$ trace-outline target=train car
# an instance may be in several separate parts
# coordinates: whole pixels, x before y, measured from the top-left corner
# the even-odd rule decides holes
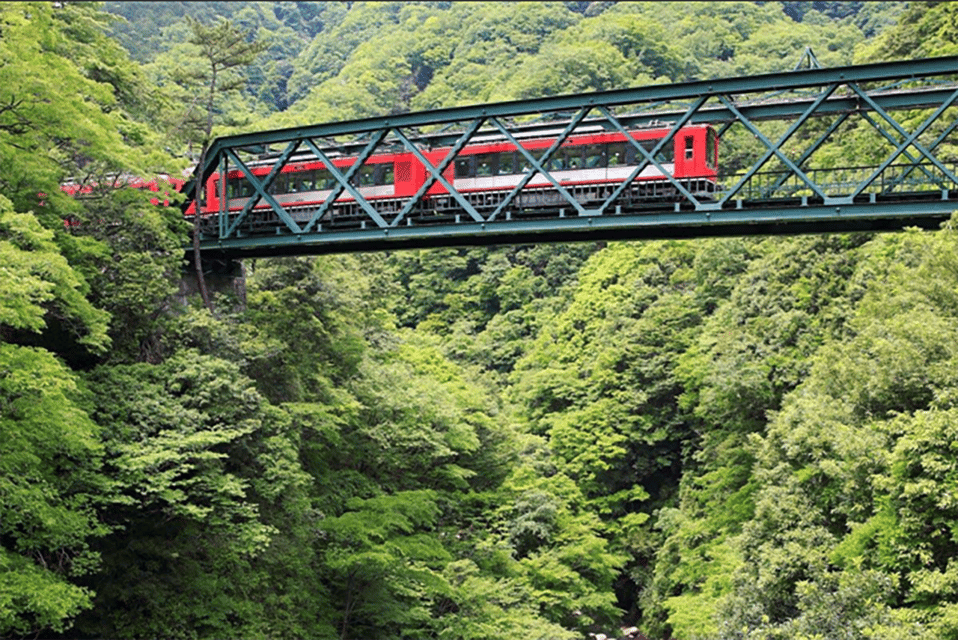
[[[570,137],[550,158],[543,168],[582,204],[601,202],[641,164],[642,156],[620,133],[603,132]],[[686,184],[695,195],[714,193],[717,176],[717,137],[713,128],[706,126],[692,126],[681,129],[655,156],[659,166],[649,163],[636,178],[629,195],[643,199],[674,197],[677,191],[661,170]],[[497,206],[501,199],[494,195],[511,191],[531,169],[528,159],[510,142],[497,142],[469,146],[458,155],[455,165],[454,187],[479,209]],[[536,173],[526,184],[516,203],[521,209],[569,204],[544,174]],[[629,132],[645,150],[652,152],[659,141],[668,135],[668,127]],[[553,144],[554,139],[539,139],[519,143],[537,159]]]
[[[444,172],[443,177],[480,213],[491,212],[524,179],[526,183],[511,205],[517,215],[554,215],[556,208],[569,207],[569,202],[540,171],[526,180],[532,165],[515,144],[504,137],[479,137],[460,151]],[[641,164],[644,156],[620,133],[597,130],[570,136],[543,166],[576,202],[596,206],[607,199]],[[707,125],[683,126],[655,156],[656,164],[649,163],[615,201],[628,206],[638,202],[677,200],[678,191],[666,173],[696,197],[710,197],[717,190],[718,142],[715,129]],[[352,186],[386,218],[398,213],[426,182],[430,173],[412,152],[389,152],[372,155],[353,176]],[[270,193],[294,220],[309,221],[339,185],[325,163],[313,157],[308,160],[290,160],[271,185]],[[254,195],[254,188],[240,170],[230,170],[225,177],[216,172],[205,181],[203,216],[213,216],[223,210],[238,214]],[[459,211],[461,207],[440,181],[434,181],[410,220],[428,222]],[[319,222],[328,226],[357,225],[367,216],[350,191],[343,189]],[[260,198],[246,221],[244,230],[254,233],[276,228],[276,214],[265,200]],[[658,126],[631,131],[628,135],[650,153],[672,128]],[[537,161],[554,142],[558,132],[517,141]],[[115,184],[159,192],[160,182],[127,177]],[[264,159],[247,165],[261,181],[271,172],[276,159]],[[60,188],[77,198],[92,194],[95,186],[67,183]],[[334,167],[344,175],[356,161],[355,156],[332,156]],[[435,167],[449,154],[449,147],[422,152],[425,158]],[[179,192],[185,181],[163,176]],[[191,218],[196,209],[193,202],[184,214]]]
[[[174,178],[168,175],[162,175],[155,179],[147,180],[133,176],[117,176],[106,187],[110,189],[127,188],[145,189],[159,194],[161,188],[166,189],[166,182],[177,192],[181,192],[185,180]],[[79,183],[74,181],[69,181],[61,185],[61,191],[76,198],[92,197],[98,189],[105,188],[102,184],[90,182]],[[168,206],[170,193],[164,190],[163,206]],[[153,205],[160,205],[159,197],[155,197],[150,200]]]
[[[570,137],[547,162],[545,168],[579,203],[601,203],[632,174],[644,158],[620,132],[594,132]],[[704,124],[681,128],[656,156],[659,166],[648,164],[621,198],[626,202],[655,199],[675,199],[678,192],[662,171],[670,174],[694,195],[709,197],[717,189],[718,143],[715,129]],[[532,168],[512,141],[479,139],[461,150],[442,176],[479,211],[488,211],[497,206]],[[353,187],[385,217],[400,211],[426,180],[429,173],[411,152],[373,154],[353,177]],[[306,221],[326,201],[338,184],[321,160],[290,162],[269,188],[272,195],[295,220]],[[223,186],[219,174],[208,179],[204,211],[214,215],[222,209],[239,213],[253,195],[253,187],[239,170],[231,170]],[[542,173],[535,173],[513,204],[518,210],[533,213],[569,204]],[[366,216],[349,192],[344,189],[322,219],[324,224],[351,223]],[[421,219],[460,207],[437,180],[430,188],[417,214]],[[669,133],[670,127],[654,127],[628,133],[650,152]],[[248,223],[253,232],[260,225],[275,225],[275,215],[262,198],[255,206]],[[539,137],[518,142],[537,159],[554,143],[556,137]],[[331,159],[339,172],[344,173],[355,163],[355,157],[342,156]],[[436,149],[423,154],[434,167],[447,156],[449,149]],[[269,161],[249,167],[261,180],[273,169]]]
[[[371,156],[358,170],[351,183],[365,199],[376,203],[377,210],[387,212],[399,210],[403,204],[425,182],[426,168],[410,153],[388,153]],[[274,181],[269,190],[271,196],[295,218],[305,220],[326,201],[338,184],[330,170],[318,158],[307,161],[288,163]],[[254,194],[253,187],[240,170],[230,170],[224,186],[218,173],[207,182],[207,196],[203,210],[213,215],[221,210],[221,199],[225,194],[227,210],[237,212],[243,209]],[[334,211],[341,216],[358,214],[359,209],[353,196],[344,190],[337,199]],[[344,175],[355,162],[356,157],[332,157],[333,166]],[[273,168],[271,162],[251,164],[250,169],[262,181]],[[260,199],[253,211],[254,219],[263,211],[268,211],[270,220],[272,212],[265,200]]]
[[[163,174],[156,178],[147,180],[139,177],[127,175],[115,175],[106,183],[95,181],[80,181],[70,180],[60,185],[60,191],[74,198],[81,199],[94,198],[104,190],[111,190],[125,188],[143,189],[159,194],[149,200],[154,205],[170,206],[171,188],[176,192],[180,192],[186,181]],[[71,229],[79,229],[81,226],[77,220],[71,217],[64,220],[64,225]],[[41,206],[44,202],[45,194],[40,193]],[[159,199],[161,190],[163,199]],[[191,213],[195,208],[191,206]]]

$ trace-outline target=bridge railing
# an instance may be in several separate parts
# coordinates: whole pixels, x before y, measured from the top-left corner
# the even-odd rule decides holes
[[[899,163],[884,167],[866,187],[857,194],[860,200],[870,200],[872,195],[885,200],[913,198],[917,194],[927,194],[937,197],[942,191],[958,192],[958,183],[943,174],[934,163]],[[746,202],[771,201],[806,197],[814,202],[817,195],[806,182],[789,170],[779,170],[754,172],[736,193],[736,197]],[[807,169],[804,172],[825,196],[832,198],[846,197],[856,192],[859,186],[878,169],[878,165]],[[952,174],[958,174],[958,164],[950,163],[945,165]],[[722,197],[729,191],[720,189],[717,194]],[[951,197],[958,197],[958,193],[951,193]],[[734,180],[733,176],[725,180]]]

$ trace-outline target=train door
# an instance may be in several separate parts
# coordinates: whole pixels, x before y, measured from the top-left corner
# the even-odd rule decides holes
[[[675,146],[675,175],[678,177],[686,177],[694,175],[700,171],[697,165],[701,160],[702,153],[697,150],[697,136],[698,132],[693,129],[683,129],[676,133],[674,140]]]

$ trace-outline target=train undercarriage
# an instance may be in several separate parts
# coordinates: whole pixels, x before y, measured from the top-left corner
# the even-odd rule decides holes
[[[636,180],[613,201],[603,207],[621,183],[574,185],[562,185],[567,193],[592,215],[606,215],[674,210],[676,203],[690,203],[671,181],[664,180]],[[521,190],[494,220],[537,219],[578,215],[578,210],[563,194],[553,187],[535,187]],[[408,226],[450,224],[474,221],[455,196],[440,194],[424,198],[397,223]],[[339,201],[310,227],[309,231],[331,231],[376,228],[378,224],[361,205],[353,200]],[[289,232],[285,225],[273,209],[258,206],[246,216],[236,230],[240,236]],[[465,192],[460,194],[484,220],[488,220],[509,194],[509,189]],[[408,198],[370,198],[369,203],[386,224],[393,225],[408,203]],[[677,180],[696,199],[707,201],[714,198],[720,187],[712,180],[701,178]],[[301,228],[306,226],[321,208],[321,204],[287,205],[283,209]],[[217,216],[211,216],[204,225],[211,233],[217,224]],[[230,213],[230,224],[240,212]]]

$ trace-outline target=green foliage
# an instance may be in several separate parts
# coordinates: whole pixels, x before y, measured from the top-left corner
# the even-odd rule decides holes
[[[362,302],[366,295],[376,296],[377,284],[368,279],[355,278],[356,287],[336,286],[332,284],[349,276],[332,261],[294,258],[275,260],[258,264],[250,276],[248,298],[249,312],[246,319],[256,330],[258,336],[267,336],[276,342],[272,348],[282,350],[270,356],[269,367],[260,368],[260,388],[274,402],[324,401],[334,399],[333,385],[354,376],[362,357],[364,332],[375,332],[382,329],[376,324],[384,319],[375,313],[363,313],[369,308]],[[362,318],[365,326],[352,323],[350,318]]]
[[[185,167],[193,121],[207,133],[286,126],[517,98],[792,69],[808,45],[824,65],[947,53],[954,42],[952,4],[854,3],[105,3],[128,22],[112,20],[97,3],[11,3],[0,9],[0,408],[0,635],[111,637],[573,638],[636,623],[652,638],[953,638],[958,628],[954,446],[958,249],[954,232],[752,240],[518,246],[248,262],[246,303],[216,313],[173,303],[186,229],[175,209],[151,206],[148,193],[112,187],[117,174],[176,173]],[[266,49],[249,49],[245,77],[206,76],[226,69],[201,50],[221,17]],[[852,121],[814,159],[822,167],[885,153],[889,144]],[[733,172],[762,146],[748,131],[723,134],[723,165]],[[67,175],[98,189],[80,202],[56,188]],[[211,86],[232,89],[211,111],[197,108]],[[133,65],[108,31],[141,63]],[[761,124],[775,138],[782,123]]]
[[[107,316],[103,311],[95,308],[86,297],[89,291],[87,283],[69,264],[53,241],[54,233],[41,227],[33,214],[16,212],[9,201],[0,194],[0,254],[4,276],[0,281],[0,324],[10,335],[10,330],[40,333],[55,323],[78,342],[94,352],[102,352],[108,347]]]
[[[726,429],[755,430],[764,425],[767,412],[777,409],[783,395],[797,385],[807,373],[808,359],[827,338],[836,334],[846,312],[842,297],[855,261],[846,249],[857,241],[853,238],[820,237],[789,240],[768,240],[757,248],[760,253],[738,280],[726,303],[718,307],[708,321],[709,325],[696,345],[684,355],[680,367],[687,389],[684,401],[695,404],[695,412],[700,418]]]
[[[363,380],[354,387],[363,407],[356,415],[352,436],[360,447],[355,453],[365,469],[365,473],[385,487],[406,488],[421,487],[464,490],[470,486],[475,475],[469,463],[487,456],[495,457],[496,429],[486,413],[485,400],[456,367],[447,361],[433,344],[410,336],[381,362],[369,361],[363,364]],[[398,394],[392,386],[397,379],[405,382]],[[475,478],[476,482],[483,484],[491,478]],[[481,444],[490,445],[493,449],[481,451]],[[494,467],[487,470],[495,473]]]
[[[84,409],[81,392],[74,375],[45,350],[0,343],[0,481],[0,596],[0,635],[32,635],[47,629],[64,630],[80,610],[89,608],[92,592],[75,584],[75,579],[96,566],[97,555],[90,550],[89,542],[107,531],[95,513],[108,483],[98,472],[103,449],[97,439],[98,429]]]
[[[290,610],[267,616],[257,595],[263,579],[256,570],[278,529],[265,521],[259,507],[285,502],[288,510],[308,515],[295,499],[307,482],[294,453],[284,450],[283,437],[286,421],[281,413],[267,406],[250,381],[232,363],[186,351],[155,365],[142,364],[102,367],[91,375],[90,385],[98,402],[94,418],[104,426],[108,469],[117,486],[108,515],[116,530],[99,545],[106,566],[88,582],[96,594],[95,607],[118,612],[113,616],[86,616],[79,623],[87,633],[106,636],[140,637],[161,634],[177,637],[213,636],[263,634]],[[225,574],[233,577],[228,587],[223,584]]]
[[[643,599],[646,611],[646,626],[651,630],[669,630],[678,637],[701,638],[714,637],[718,631],[720,605],[733,589],[732,575],[742,562],[741,554],[733,539],[753,517],[755,484],[751,477],[754,460],[745,450],[743,439],[735,433],[722,440],[717,436],[705,438],[702,447],[694,456],[696,472],[682,475],[678,507],[661,510],[655,526],[663,531],[664,541],[656,556],[656,563],[650,586]]]
[[[531,598],[521,579],[514,577],[497,577],[484,571],[471,560],[465,559],[448,563],[442,575],[450,585],[451,595],[443,616],[443,628],[439,630],[438,637],[444,640],[482,640],[488,638],[503,638],[519,636],[555,640],[572,640],[580,635],[540,616],[538,605]]]
[[[431,491],[414,491],[367,499],[352,499],[346,503],[347,511],[341,516],[324,520],[319,526],[326,537],[324,566],[330,577],[332,595],[340,605],[335,622],[341,637],[376,637],[393,638],[410,637],[430,621],[429,602],[447,594],[447,585],[438,571],[450,558],[438,538],[430,533],[440,512]]]
[[[505,91],[493,93],[489,99],[497,102],[512,99],[527,99],[555,95],[607,90],[628,86],[631,80],[627,60],[612,45],[602,42],[585,44],[552,44],[543,46],[539,55],[522,63],[507,81]]]
[[[395,28],[403,3],[394,2],[390,3],[357,3],[355,8],[332,3],[325,7],[321,16],[324,26],[310,41],[295,65],[288,83],[290,95],[293,101],[306,95],[312,87],[336,75],[354,50],[363,42],[374,40],[379,33],[389,28]]]
[[[116,82],[121,88],[129,85],[119,77],[130,72],[129,66],[124,66],[117,46],[97,32],[96,17],[83,2],[76,6],[68,3],[58,10],[46,3],[15,3],[4,3],[0,11],[3,37],[0,41],[0,57],[5,61],[0,70],[0,85],[4,86],[0,103],[0,188],[19,211],[37,207],[39,193],[45,193],[50,201],[63,203],[58,187],[63,178],[91,161],[134,171],[144,171],[149,164],[124,145],[123,135],[140,129],[129,121],[109,82]],[[50,229],[62,225],[62,211],[61,217],[43,221]]]
[[[672,361],[684,348],[699,319],[689,278],[692,255],[687,245],[675,243],[664,245],[613,245],[594,255],[584,269],[570,306],[541,332],[532,351],[519,362],[514,373],[516,399],[526,410],[533,431],[549,434],[562,469],[578,480],[584,492],[591,497],[618,495],[629,504],[628,491],[638,481],[655,476],[674,464],[675,440],[681,438],[681,417],[673,413],[678,389],[671,375]]]
[[[625,60],[628,86],[643,84],[643,78],[654,79],[665,78],[671,80],[681,78],[685,73],[681,52],[669,39],[667,32],[660,23],[645,20],[640,15],[614,12],[588,18],[561,33],[559,39],[566,43],[585,42],[606,43],[614,47]]]
[[[856,58],[863,62],[954,55],[958,46],[958,32],[956,32],[954,19],[956,8],[952,2],[927,3],[909,3],[906,10],[900,14],[897,26],[887,30],[856,52]]]
[[[814,355],[807,379],[788,397],[763,438],[756,438],[755,517],[744,527],[740,541],[745,556],[726,612],[731,630],[747,624],[760,637],[807,629],[817,624],[815,616],[827,615],[866,638],[872,629],[922,621],[935,637],[948,637],[952,598],[945,575],[953,548],[949,494],[951,453],[929,442],[945,443],[954,389],[954,308],[955,273],[951,266],[955,235],[949,228],[934,235],[913,232],[898,236],[877,238],[861,248],[862,259],[850,281],[856,303],[845,340],[827,343]],[[871,607],[823,611],[831,592],[846,586],[872,602]],[[895,611],[895,605],[920,602],[918,608]],[[843,568],[835,573],[828,565],[838,562]],[[867,584],[884,585],[874,592]]]
[[[617,618],[614,594],[610,588],[617,572],[627,558],[614,552],[600,534],[601,524],[597,516],[586,508],[586,499],[572,480],[563,474],[554,472],[544,475],[535,465],[526,463],[517,467],[503,485],[502,505],[497,511],[501,536],[497,543],[506,545],[512,557],[518,561],[517,571],[528,581],[529,596],[544,617],[567,628],[587,629],[596,624],[609,624]],[[535,450],[536,444],[530,441],[532,457],[544,456],[544,452]]]
[[[211,140],[214,127],[231,127],[249,123],[257,110],[254,99],[242,91],[248,84],[243,70],[252,64],[266,47],[265,43],[255,39],[252,29],[245,29],[222,17],[212,24],[187,16],[184,23],[171,28],[167,34],[173,43],[144,67],[144,73],[157,92],[155,102],[160,106],[152,112],[153,125],[163,133],[165,146],[175,154],[195,159],[203,147]]]

